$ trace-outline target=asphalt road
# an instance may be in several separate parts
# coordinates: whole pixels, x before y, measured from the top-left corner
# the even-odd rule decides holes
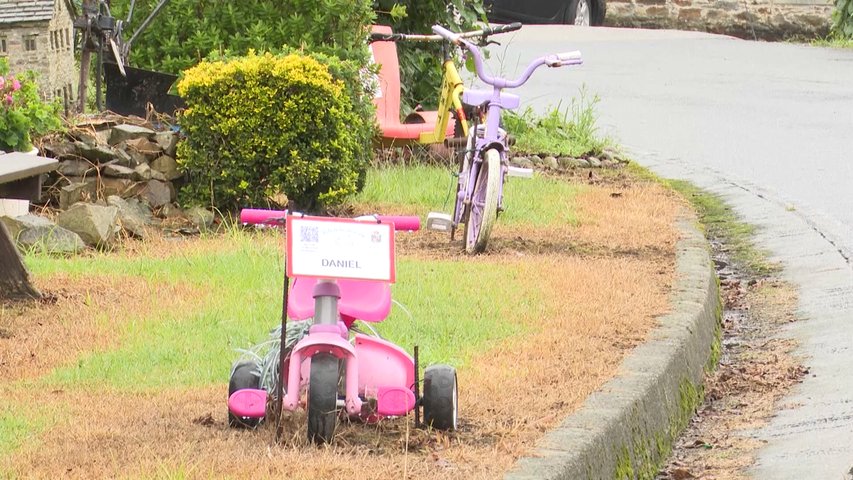
[[[853,50],[839,50],[791,44],[751,42],[701,33],[550,26],[529,26],[507,37],[502,47],[493,47],[489,64],[495,71],[514,77],[531,59],[547,53],[580,50],[586,63],[581,67],[538,70],[528,84],[517,91],[525,104],[540,110],[562,101],[564,108],[584,84],[589,93],[600,95],[599,124],[631,152],[636,160],[664,176],[686,179],[724,196],[746,220],[759,226],[758,243],[785,266],[785,275],[800,287],[799,321],[783,332],[796,339],[810,376],[788,397],[768,427],[749,433],[765,442],[751,475],[761,479],[845,479],[853,466],[853,323],[853,131]]]

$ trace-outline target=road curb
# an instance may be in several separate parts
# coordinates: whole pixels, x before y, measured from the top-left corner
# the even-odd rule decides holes
[[[671,451],[672,442],[686,425],[702,397],[703,379],[707,366],[715,364],[719,351],[719,321],[721,308],[717,279],[713,269],[707,241],[692,220],[682,219],[677,222],[682,235],[677,245],[676,264],[676,281],[672,297],[672,312],[664,316],[645,343],[637,347],[624,359],[616,376],[587,398],[582,407],[540,440],[531,456],[522,458],[504,477],[510,480],[545,479],[591,479],[654,478],[659,464]]]

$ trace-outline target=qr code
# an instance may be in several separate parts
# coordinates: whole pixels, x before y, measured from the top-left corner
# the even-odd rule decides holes
[[[300,230],[301,240],[303,242],[309,242],[314,243],[318,242],[318,226],[306,226],[302,225]]]

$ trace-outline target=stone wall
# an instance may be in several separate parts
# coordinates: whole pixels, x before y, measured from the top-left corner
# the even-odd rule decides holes
[[[39,74],[38,82],[40,91],[46,99],[58,98],[64,101],[67,96],[70,103],[75,97],[77,70],[75,64],[73,47],[74,33],[71,19],[65,10],[65,2],[56,2],[62,7],[50,21],[26,22],[0,25],[0,37],[6,40],[6,55],[12,74],[32,70]],[[28,37],[36,39],[36,49],[28,52],[24,43]]]
[[[706,31],[750,39],[775,40],[795,38],[811,38],[827,36],[830,27],[833,2],[826,0],[607,0],[606,25],[613,26],[655,28],[670,28]]]

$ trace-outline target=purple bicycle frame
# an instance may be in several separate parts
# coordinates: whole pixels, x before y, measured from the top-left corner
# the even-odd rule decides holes
[[[487,105],[486,123],[483,138],[478,135],[476,129],[472,131],[475,145],[468,145],[469,151],[473,146],[473,152],[466,152],[466,155],[471,154],[472,161],[469,168],[468,178],[461,179],[453,222],[454,227],[461,223],[462,211],[458,206],[463,202],[470,200],[483,158],[482,153],[492,147],[499,151],[501,163],[500,188],[498,195],[498,210],[502,208],[503,188],[506,174],[508,170],[507,153],[509,146],[505,135],[500,137],[500,120],[504,102],[508,97],[502,96],[502,90],[520,87],[525,84],[536,69],[543,65],[554,67],[582,64],[581,54],[577,51],[568,52],[539,57],[529,64],[519,78],[512,80],[488,75],[484,66],[482,54],[477,46],[456,34],[439,25],[432,26],[433,32],[469,51],[473,57],[478,77],[485,83],[493,87],[491,95],[486,101]]]

